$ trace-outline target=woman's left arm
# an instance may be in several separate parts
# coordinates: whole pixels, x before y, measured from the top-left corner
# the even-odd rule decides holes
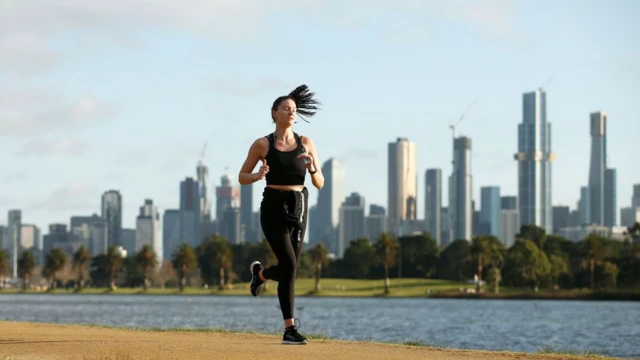
[[[324,178],[319,163],[317,151],[316,147],[314,143],[310,137],[304,136],[302,141],[305,149],[307,149],[307,153],[311,156],[311,162],[306,165],[309,172],[311,176],[312,183],[317,189],[321,189],[324,184]]]

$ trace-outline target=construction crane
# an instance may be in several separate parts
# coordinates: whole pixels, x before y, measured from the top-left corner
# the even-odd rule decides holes
[[[539,88],[542,91],[544,91],[544,88],[550,84],[552,82],[553,78],[552,75],[546,82],[546,83]]]
[[[204,158],[208,142],[208,140],[206,140],[204,144],[203,149],[202,149],[199,161],[199,164],[202,165],[204,161]]]
[[[452,132],[452,138],[455,139],[455,129],[470,111],[476,103],[478,101],[474,100],[473,101],[470,105],[469,105],[465,111],[459,118],[456,123],[454,123],[450,125],[449,126]]]

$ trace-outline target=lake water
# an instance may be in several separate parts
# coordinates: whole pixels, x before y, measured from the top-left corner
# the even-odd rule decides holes
[[[417,340],[427,344],[452,348],[536,352],[542,347],[580,351],[591,350],[603,355],[631,358],[640,357],[640,302],[586,301],[437,299],[329,298],[297,298],[295,317],[301,320],[301,332],[324,333],[334,338],[353,340],[380,340],[398,342]],[[154,327],[223,328],[234,330],[280,330],[283,324],[276,297],[223,296],[97,295],[42,295],[0,294],[0,319],[4,320],[70,324],[102,324],[116,326],[150,328]]]

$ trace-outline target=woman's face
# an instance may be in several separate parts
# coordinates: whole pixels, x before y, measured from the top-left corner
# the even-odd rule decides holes
[[[276,124],[285,125],[293,125],[295,121],[296,113],[296,105],[294,101],[290,99],[286,99],[281,102],[276,111],[272,110],[272,115],[275,120]]]

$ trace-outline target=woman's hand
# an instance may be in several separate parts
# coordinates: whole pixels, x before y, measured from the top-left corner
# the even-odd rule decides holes
[[[303,160],[305,163],[305,167],[306,167],[308,171],[312,172],[314,169],[315,171],[314,160],[310,153],[305,152],[297,156],[297,159],[303,159]]]

